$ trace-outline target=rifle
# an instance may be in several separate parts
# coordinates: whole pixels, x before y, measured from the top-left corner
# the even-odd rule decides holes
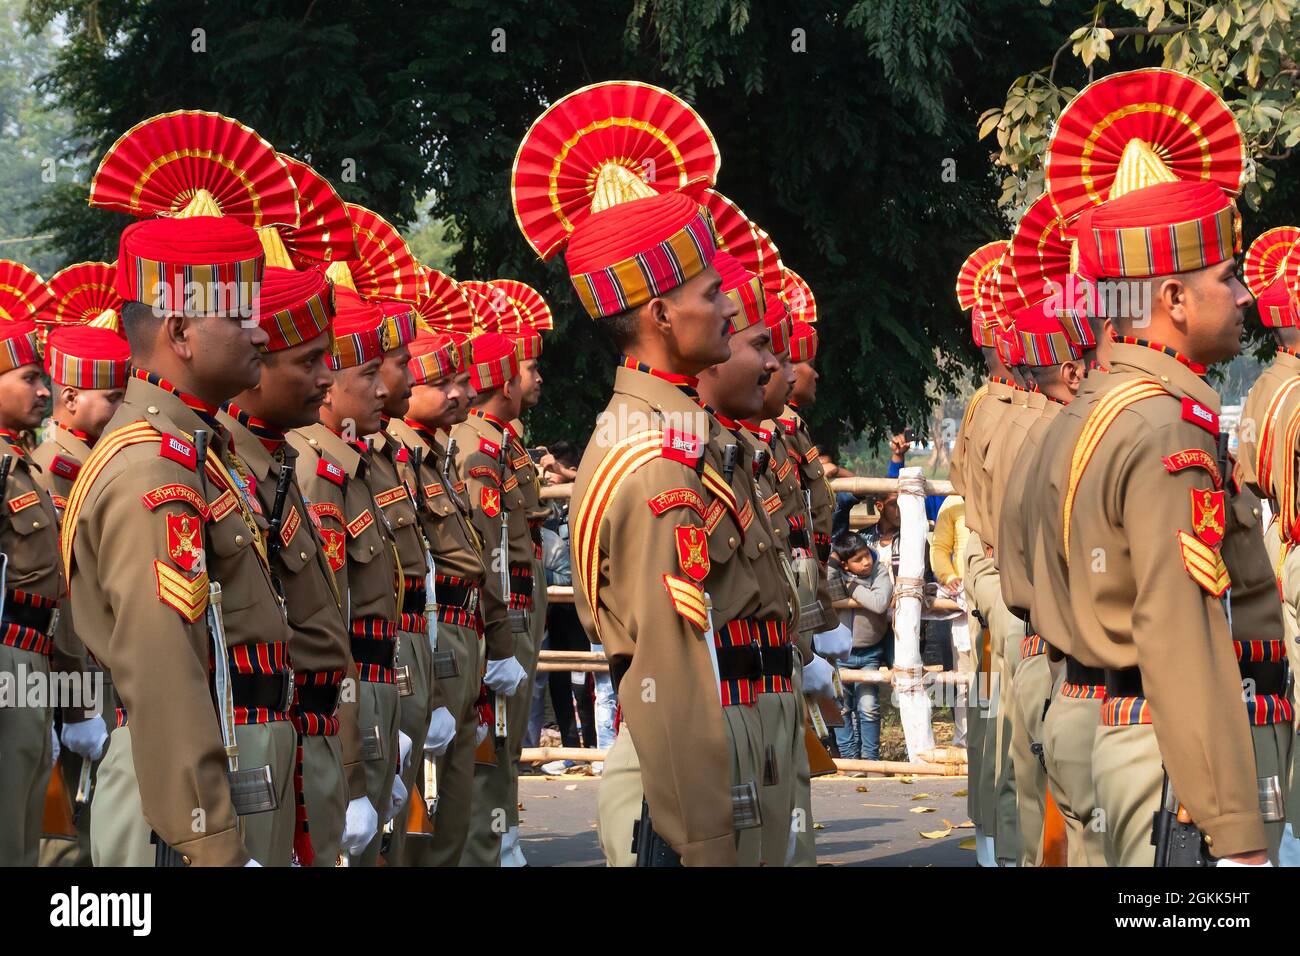
[[[0,460],[0,505],[4,502],[7,491],[7,485],[13,462],[13,455],[6,453]],[[0,551],[0,618],[2,618],[7,594],[7,574],[8,556],[6,552]],[[0,516],[7,516],[7,509],[0,507]]]
[[[1177,799],[1166,770],[1163,776],[1162,792],[1160,806],[1154,815],[1151,841],[1156,847],[1154,865],[1158,867],[1206,867],[1214,865],[1215,861],[1207,849],[1204,836]]]
[[[503,603],[506,607],[512,633],[527,633],[528,629],[525,612],[509,608],[512,592],[509,571],[509,514],[502,497],[500,508],[501,523],[499,540],[500,576]],[[507,696],[497,691],[494,700],[494,734],[498,746],[504,746],[508,735]],[[503,497],[508,457],[508,447],[504,434],[498,453],[498,471],[501,493]]]
[[[426,632],[432,653],[433,670],[435,679],[452,679],[459,676],[459,667],[453,651],[438,651],[436,568],[430,544],[422,524],[417,521],[422,541],[426,569],[425,584],[425,608]],[[420,470],[424,459],[424,448],[417,447],[410,450],[414,479],[414,497],[418,517],[423,511],[425,496]]]
[[[640,867],[682,867],[680,856],[654,830],[649,813],[648,804],[643,797],[640,819],[634,829],[632,849],[636,856],[635,866]]]
[[[282,608],[287,617],[283,586],[275,567],[276,558],[282,549],[283,544],[281,536],[284,509],[293,476],[292,462],[288,458],[288,454],[297,454],[286,444],[286,459],[280,465],[267,534],[267,548],[268,570]]]

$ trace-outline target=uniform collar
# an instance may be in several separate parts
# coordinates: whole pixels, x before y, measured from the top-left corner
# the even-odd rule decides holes
[[[470,409],[470,415],[481,419],[495,426],[500,432],[503,438],[508,438],[518,441],[519,437],[511,423],[501,419],[498,417],[479,408]]]
[[[57,432],[63,435],[68,436],[78,441],[89,449],[94,446],[94,438],[87,432],[76,429],[59,422],[54,422]]]
[[[69,429],[56,423],[57,427],[50,433],[50,438],[60,447],[83,463],[87,460],[91,452],[93,443],[88,441],[89,436],[85,433],[78,430]]]
[[[196,430],[207,429],[212,432],[211,449],[229,448],[231,442],[230,433],[217,417],[217,410],[204,403],[200,407],[190,403],[200,401],[184,394],[160,378],[155,382],[144,370],[135,370],[138,374],[129,380],[120,414],[125,410],[128,421],[144,419],[163,433],[181,433],[182,437],[192,441]]]
[[[1144,345],[1138,345],[1117,341],[1112,346],[1112,355],[1110,369],[1112,374],[1126,370],[1134,370],[1158,379],[1170,392],[1179,397],[1186,395],[1217,414],[1220,408],[1220,399],[1216,391],[1198,374],[1178,357]]]
[[[322,423],[298,431],[323,452],[329,454],[350,476],[359,477],[364,473],[366,459],[356,443],[346,441],[327,426]]]
[[[0,439],[7,443],[21,458],[27,458],[28,454],[25,447],[22,442],[21,435],[16,431],[4,428],[0,428]]]
[[[277,427],[248,413],[239,407],[233,401],[225,404],[226,417],[224,421],[234,419],[249,433],[257,438],[269,453],[273,455],[283,447],[286,440],[284,430]]]
[[[260,485],[266,481],[276,463],[273,453],[262,438],[245,425],[242,420],[232,413],[234,409],[233,405],[219,414],[219,421],[229,432],[235,447],[236,453]],[[282,439],[281,446],[285,445]]]
[[[217,427],[217,416],[220,409],[216,406],[182,390],[160,376],[145,369],[132,367],[131,374],[135,379],[145,381],[164,391],[168,392],[177,398],[198,417],[211,427]]]
[[[679,431],[684,431],[707,441],[707,418],[701,415],[701,407],[697,400],[679,387],[660,376],[635,368],[622,366],[616,369],[614,383],[614,392],[646,403],[666,417],[672,427]],[[692,425],[705,425],[704,433]]]
[[[1279,366],[1295,374],[1300,374],[1300,350],[1295,350],[1280,346],[1278,348],[1275,362]]]

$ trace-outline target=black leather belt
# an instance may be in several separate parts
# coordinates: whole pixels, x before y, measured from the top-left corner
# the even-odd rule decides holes
[[[1252,682],[1250,689],[1254,695],[1280,695],[1285,693],[1285,683],[1286,671],[1284,662],[1257,662],[1239,661],[1238,666],[1242,680]]]
[[[336,714],[342,684],[328,685],[321,685],[303,684],[296,687],[296,701],[298,709],[304,712],[331,715]]]
[[[466,609],[472,608],[478,588],[472,586],[441,584],[437,586],[436,597],[439,607],[454,607]]]
[[[1083,685],[1101,685],[1106,683],[1106,673],[1104,669],[1085,666],[1075,659],[1067,655],[1065,659],[1065,679],[1068,683]]]
[[[405,614],[414,614],[421,615],[425,613],[426,597],[426,591],[423,585],[415,589],[409,586],[405,589],[401,611]]]
[[[630,668],[631,662],[630,658],[624,658],[620,657],[614,659],[609,662],[609,671],[614,692],[617,695],[620,683],[623,677]]]
[[[512,594],[532,597],[534,589],[534,579],[531,573],[525,574],[521,574],[511,570],[509,574],[510,586]]]
[[[1104,670],[1104,681],[1107,697],[1145,697],[1139,668],[1135,667],[1118,670]]]
[[[386,668],[393,668],[397,645],[395,641],[383,639],[363,638],[354,637],[351,641],[351,653],[354,661],[359,665],[373,665]]]
[[[773,647],[765,646],[760,648],[762,663],[762,674],[766,677],[780,677],[791,678],[793,673],[794,659],[793,647],[788,644]]]
[[[759,680],[763,674],[763,657],[758,646],[750,645],[717,648],[716,652],[720,680]]]
[[[791,548],[798,548],[810,550],[809,539],[806,530],[802,528],[790,530],[788,537],[788,543]]]
[[[292,671],[273,674],[246,674],[234,673],[230,674],[233,702],[236,707],[264,709],[283,712],[289,709],[293,699],[294,686]]]
[[[42,634],[48,634],[55,608],[40,608],[20,603],[16,600],[11,592],[6,595],[3,616],[0,620],[5,624],[13,624],[34,630]]]

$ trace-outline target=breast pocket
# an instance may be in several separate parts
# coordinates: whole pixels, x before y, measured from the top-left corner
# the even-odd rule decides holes
[[[237,611],[257,603],[260,589],[267,587],[259,556],[254,549],[254,535],[237,507],[230,510],[219,520],[208,523],[205,529],[210,576],[222,585],[222,609],[227,612]]]
[[[310,532],[310,522],[303,515],[300,509],[291,503],[286,505],[281,525],[279,559],[284,571],[290,575],[296,575],[313,560],[318,545]]]
[[[366,509],[349,519],[345,532],[347,539],[346,551],[349,561],[361,565],[368,565],[381,551],[384,545],[384,540],[379,530],[378,520],[370,510]]]

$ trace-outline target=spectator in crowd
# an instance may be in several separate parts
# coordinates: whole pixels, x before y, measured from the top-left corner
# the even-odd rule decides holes
[[[905,431],[892,436],[890,442],[891,456],[887,471],[887,478],[897,478],[905,464],[905,457],[913,442]],[[935,522],[939,510],[946,495],[927,495],[925,499],[927,521]]]
[[[964,518],[964,501],[959,495],[947,496],[936,517],[929,555],[930,564],[940,589],[937,596],[958,602],[964,612],[951,622],[951,646],[956,670],[960,673],[973,673],[975,664],[965,610],[965,597],[963,589],[964,557],[968,534]],[[966,709],[968,685],[956,684],[954,715],[954,746],[965,746],[967,716]]]
[[[875,670],[886,664],[886,639],[891,633],[890,609],[893,587],[891,576],[865,535],[849,530],[834,539],[828,569],[833,594],[840,590],[860,606],[840,610],[841,622],[853,632],[853,646],[850,655],[836,665],[842,668]],[[844,688],[844,726],[835,730],[837,746],[841,756],[850,759],[879,759],[880,747],[879,684],[845,683]]]

